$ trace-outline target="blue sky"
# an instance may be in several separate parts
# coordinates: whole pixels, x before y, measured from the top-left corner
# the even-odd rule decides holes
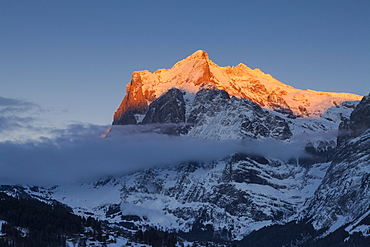
[[[252,68],[257,67],[281,81],[297,88],[339,92],[349,92],[365,95],[370,92],[370,0],[348,1],[214,1],[137,1],[115,0],[107,1],[85,0],[42,1],[0,0],[0,95],[10,103],[12,99],[38,106],[42,109],[39,113],[45,124],[52,126],[80,122],[96,124],[110,124],[114,113],[125,95],[125,85],[130,82],[132,71],[148,69],[152,72],[160,68],[170,68],[174,63],[199,49],[207,51],[211,60],[221,66],[231,66],[243,63]]]

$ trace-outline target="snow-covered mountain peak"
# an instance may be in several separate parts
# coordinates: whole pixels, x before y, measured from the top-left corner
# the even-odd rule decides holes
[[[202,50],[198,50],[192,54],[185,59],[204,59],[208,60],[208,53]]]
[[[194,94],[198,92],[205,84],[212,87],[220,90],[224,90],[231,96],[251,100],[266,109],[271,110],[291,116],[298,117],[319,117],[329,108],[340,104],[345,101],[352,101],[361,100],[362,96],[346,93],[331,93],[309,90],[304,90],[296,89],[277,80],[270,75],[263,72],[259,69],[252,69],[241,63],[235,66],[220,67],[208,58],[208,54],[205,51],[199,50],[186,58],[178,62],[171,69],[160,69],[152,73],[146,70],[133,72],[131,83],[127,85],[126,94],[120,106],[115,113],[113,124],[122,124],[133,123],[127,120],[129,115],[145,113],[148,109],[149,104],[172,88],[176,88],[183,91]]]

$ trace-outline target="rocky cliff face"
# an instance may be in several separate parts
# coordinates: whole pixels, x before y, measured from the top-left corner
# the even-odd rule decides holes
[[[319,170],[326,166],[315,166],[310,170],[298,165],[282,161],[269,159],[258,155],[251,155],[238,153],[224,159],[208,163],[191,162],[174,167],[163,169],[152,169],[136,173],[131,176],[127,176],[122,179],[122,202],[121,207],[123,214],[130,214],[139,215],[141,219],[136,222],[137,226],[149,224],[160,229],[181,231],[192,237],[201,235],[209,239],[240,240],[252,231],[271,224],[281,224],[288,221],[296,214],[297,207],[303,204],[308,195],[308,188],[315,185],[321,178]]]
[[[347,144],[349,140],[353,139],[353,138],[357,137],[370,128],[370,95],[365,96],[353,111],[350,116],[350,118],[343,119],[343,122],[339,126],[338,146]]]
[[[170,90],[154,101],[150,104],[146,113],[141,123],[143,124],[162,123],[185,123],[185,103],[184,99],[183,94],[180,90],[174,88]]]
[[[191,125],[189,129],[188,135],[195,137],[204,137],[208,139],[218,140],[223,139],[242,139],[247,137],[256,138],[273,138],[283,140],[290,138],[292,134],[286,120],[263,109],[251,101],[234,97],[230,98],[227,92],[214,89],[201,90],[197,93],[189,111],[188,121],[187,123]]]
[[[207,53],[203,51],[197,51],[185,59],[178,62],[170,69],[161,69],[152,73],[148,71],[138,71],[133,73],[131,83],[127,85],[126,94],[121,104],[115,113],[113,124],[135,124],[133,115],[145,113],[148,109],[149,104],[172,88],[176,88],[189,93],[195,94],[205,85],[209,85],[220,90],[224,90],[231,96],[250,100],[262,107],[271,110],[282,113],[291,117],[300,117],[321,116],[328,108],[349,100],[360,100],[361,96],[345,93],[330,93],[307,90],[300,90],[284,84],[258,69],[250,69],[245,64],[240,64],[234,67],[220,67],[209,59]]]
[[[137,124],[135,119],[134,114],[146,112],[148,105],[147,99],[155,100],[153,94],[149,91],[143,92],[142,88],[145,82],[142,79],[140,73],[133,73],[131,83],[126,86],[126,91],[127,93],[124,98],[120,106],[117,110],[114,115],[114,119],[113,124]]]
[[[370,194],[370,123],[369,119],[370,113],[370,94],[359,103],[352,113],[349,120],[345,120],[341,125],[340,130],[342,134],[339,139],[340,139],[337,152],[334,156],[331,164],[324,178],[309,205],[308,216],[312,218],[312,223],[316,229],[325,229],[329,232],[333,232],[340,227],[364,218],[370,213],[370,206],[369,202]],[[349,226],[348,231],[352,230],[353,226]],[[367,225],[366,229],[370,229]]]
[[[199,137],[205,139],[217,140],[234,139],[242,139],[247,137],[256,138],[272,138],[282,140],[289,139],[292,135],[286,120],[263,109],[255,103],[245,99],[239,99],[235,97],[230,97],[226,91],[212,88],[203,88],[194,95],[173,88],[159,98],[153,101],[149,106],[145,114],[135,114],[135,123],[140,124],[173,123],[180,125],[172,127],[172,134],[177,135],[181,134],[193,137]],[[166,133],[168,133],[169,126],[165,126]]]

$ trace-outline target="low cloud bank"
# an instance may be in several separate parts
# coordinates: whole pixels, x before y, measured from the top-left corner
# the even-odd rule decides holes
[[[45,138],[41,141],[24,143],[6,142],[0,142],[0,184],[23,184],[47,186],[69,183],[77,183],[110,176],[119,176],[143,169],[154,167],[176,165],[182,162],[195,161],[202,162],[220,159],[237,152],[251,153],[263,155],[272,158],[286,159],[303,154],[303,148],[296,145],[290,145],[274,140],[257,141],[247,140],[242,141],[238,140],[210,141],[185,137],[176,137],[148,132],[150,127],[134,126],[115,126],[105,139],[99,137],[108,126],[84,125],[72,125],[67,129],[54,131],[57,137],[52,139]]]

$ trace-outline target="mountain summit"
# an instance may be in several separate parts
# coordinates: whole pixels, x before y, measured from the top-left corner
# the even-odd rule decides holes
[[[144,114],[148,109],[149,104],[164,94],[170,89],[175,88],[192,94],[196,93],[204,87],[225,90],[229,95],[239,98],[247,99],[254,102],[265,109],[271,110],[295,117],[319,117],[329,108],[340,104],[345,101],[350,101],[361,100],[362,96],[346,93],[332,93],[309,90],[304,90],[296,89],[277,80],[270,75],[263,72],[258,68],[252,69],[241,63],[236,66],[220,67],[209,59],[208,55],[205,51],[199,50],[186,58],[178,62],[170,69],[160,69],[152,73],[146,70],[133,72],[132,76],[131,83],[126,86],[126,95],[114,115],[114,119],[113,124],[136,124],[134,118],[135,114]]]

